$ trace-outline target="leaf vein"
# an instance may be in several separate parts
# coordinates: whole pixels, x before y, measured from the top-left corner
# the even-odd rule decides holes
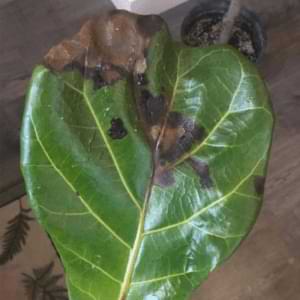
[[[76,288],[82,293],[90,297],[91,299],[96,300],[97,300],[94,295],[90,294],[90,292],[89,292],[85,290],[84,290],[76,284],[69,278],[68,277],[68,281]]]
[[[156,229],[150,230],[144,233],[144,235],[148,235],[163,232],[179,226],[184,225],[189,223],[194,219],[202,215],[206,212],[211,208],[227,200],[246,182],[254,173],[261,162],[264,158],[265,154],[261,159],[258,160],[254,167],[249,174],[240,181],[232,191],[220,198],[210,204],[192,215],[188,218],[180,222],[170,225]]]
[[[63,243],[58,240],[59,239],[54,238],[54,241],[62,247],[65,251],[69,252],[75,256],[78,257],[79,260],[83,261],[99,271],[107,277],[111,279],[113,281],[119,284],[121,284],[121,281],[117,279],[106,271],[97,265],[96,265],[89,260],[79,254],[73,250],[64,245]]]
[[[140,285],[152,283],[160,281],[167,280],[171,278],[173,278],[183,276],[194,273],[199,273],[202,271],[188,271],[190,272],[186,272],[171,274],[165,276],[159,277],[158,277],[151,279],[140,281],[138,281],[132,282],[132,285]]]
[[[112,236],[113,236],[125,246],[126,248],[131,249],[130,245],[126,242],[116,233],[97,215],[83,198],[79,194],[78,198],[79,198],[81,202],[92,216],[108,231],[110,232]],[[39,136],[35,125],[33,119],[31,119],[31,120],[33,127],[37,140],[41,147],[45,155],[54,169],[62,178],[74,193],[76,193],[76,189],[74,187],[64,175],[62,172],[56,165],[47,151],[41,140]]]
[[[65,213],[53,211],[49,209],[42,205],[38,205],[39,207],[40,208],[46,212],[53,215],[62,216],[75,216],[90,215],[90,213],[88,212],[67,212]]]
[[[221,235],[208,231],[207,230],[197,226],[195,224],[191,224],[192,227],[206,234],[207,235],[221,239],[225,240],[229,239],[240,238],[244,236],[243,234],[229,235]]]
[[[139,203],[128,186],[126,181],[120,168],[117,160],[109,143],[101,125],[97,117],[93,107],[87,95],[83,92],[78,89],[71,84],[66,81],[64,81],[65,84],[72,89],[82,95],[84,100],[88,107],[91,113],[99,131],[102,138],[105,144],[113,162],[119,176],[124,187],[132,201],[139,210],[140,212],[142,209]]]
[[[240,61],[238,61],[240,65],[241,70],[241,74],[239,82],[237,87],[228,106],[228,108],[224,115],[220,119],[215,125],[204,140],[203,141],[202,143],[201,143],[190,152],[185,155],[174,164],[174,166],[175,166],[181,163],[188,158],[200,150],[205,144],[219,128],[220,126],[226,119],[230,114],[231,107],[235,100],[237,96],[244,78],[244,74],[243,67]]]
[[[205,55],[200,58],[198,62],[197,62],[190,68],[182,74],[179,77],[179,79],[183,78],[186,75],[192,71],[197,67],[198,67],[201,62],[205,59],[211,56],[216,53],[229,51],[227,50],[221,49],[221,50],[219,49],[217,50],[212,51]]]

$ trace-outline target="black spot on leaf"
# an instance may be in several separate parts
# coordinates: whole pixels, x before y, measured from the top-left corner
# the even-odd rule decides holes
[[[127,72],[120,67],[109,64],[102,64],[92,68],[86,68],[85,70],[84,77],[93,81],[94,83],[94,89],[98,89],[104,86],[110,85],[117,81],[126,76]]]
[[[254,180],[255,190],[257,194],[258,196],[259,194],[259,196],[264,194],[265,184],[265,177],[261,176],[256,176]]]
[[[109,85],[118,80],[125,75],[123,70],[121,68],[108,64],[96,65],[98,66],[92,67],[87,67],[83,65],[85,64],[78,61],[74,61],[64,67],[64,71],[75,71],[75,70],[79,71],[82,76],[86,79],[88,80],[92,80],[94,84],[94,89],[99,89],[105,86]]]
[[[148,84],[148,81],[145,74],[137,74],[136,77],[136,84],[139,86],[143,86]]]
[[[119,118],[113,118],[111,122],[111,127],[108,131],[109,136],[113,139],[121,139],[125,137],[128,133],[124,126],[123,121]]]
[[[143,120],[149,125],[152,126],[158,124],[159,122],[162,118],[166,110],[166,103],[165,99],[166,98],[161,95],[156,97],[151,94],[148,90],[144,89],[143,89],[140,94],[139,105]]]
[[[64,67],[64,71],[75,71],[75,70],[79,71],[80,74],[84,75],[85,69],[84,65],[78,61],[72,61],[72,62],[68,64]]]
[[[90,68],[85,67],[84,64],[83,64],[78,61],[74,61],[64,67],[64,71],[75,71],[75,70],[79,71],[82,76],[86,79],[89,79],[93,81],[95,90],[96,89],[98,89],[108,84],[104,81],[104,80],[101,74],[101,69],[100,67]]]
[[[94,89],[98,89],[106,85],[108,85],[107,84],[102,76],[101,68],[100,67],[96,67],[94,68],[90,68],[86,69],[85,74],[84,73],[85,78],[92,80],[94,84]]]
[[[192,167],[200,178],[200,182],[203,188],[210,188],[214,185],[213,184],[212,178],[211,178],[208,164],[200,160],[194,159],[190,158],[192,159],[189,159],[189,162]]]
[[[195,127],[193,128],[191,133],[192,133],[193,138],[197,141],[202,141],[204,138],[206,134],[204,127],[197,126],[193,126]]]
[[[168,118],[167,123],[168,127],[172,128],[176,128],[183,125],[184,121],[184,119],[181,113],[177,112],[170,112]]]

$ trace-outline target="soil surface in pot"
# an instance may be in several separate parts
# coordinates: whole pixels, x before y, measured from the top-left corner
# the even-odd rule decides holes
[[[190,46],[197,47],[203,47],[215,44],[217,44],[219,39],[222,28],[222,17],[215,17],[207,16],[209,17],[204,17],[193,22],[186,31],[183,37],[184,43]],[[236,48],[242,53],[246,56],[252,61],[256,61],[257,57],[254,43],[251,34],[247,29],[244,24],[237,20],[233,28],[232,34],[230,39],[229,44]]]

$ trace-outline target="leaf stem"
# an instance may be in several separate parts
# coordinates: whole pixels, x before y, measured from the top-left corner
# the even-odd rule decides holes
[[[230,39],[235,21],[238,16],[239,16],[241,8],[241,1],[239,0],[231,0],[229,7],[229,8],[223,19],[222,25],[222,29],[219,40],[219,44],[227,44]]]

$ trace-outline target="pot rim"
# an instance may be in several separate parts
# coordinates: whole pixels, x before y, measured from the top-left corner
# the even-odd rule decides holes
[[[245,7],[242,7],[238,20],[241,24],[245,24],[251,32],[251,38],[255,46],[256,57],[255,62],[258,62],[262,56],[267,43],[267,36],[263,25],[261,20],[258,15],[254,12]],[[211,3],[203,3],[194,7],[186,17],[185,17],[181,27],[181,38],[183,42],[184,38],[189,30],[189,26],[198,20],[212,14],[216,14],[224,16],[228,8],[229,2],[223,1],[224,2],[214,5]]]

